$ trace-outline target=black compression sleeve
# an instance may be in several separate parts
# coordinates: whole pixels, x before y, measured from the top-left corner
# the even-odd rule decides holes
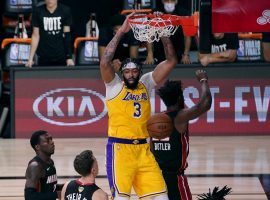
[[[24,192],[25,200],[39,200],[56,199],[58,197],[57,194],[57,192],[52,192],[42,193],[36,192],[38,191],[34,188],[25,188]]]
[[[71,59],[72,57],[72,53],[71,38],[71,33],[69,32],[65,32],[64,35],[64,44],[66,56],[66,59]]]

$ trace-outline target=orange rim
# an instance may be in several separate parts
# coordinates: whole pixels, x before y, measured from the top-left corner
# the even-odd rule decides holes
[[[144,25],[148,25],[158,27],[165,27],[171,25],[178,26],[182,26],[183,30],[185,36],[193,36],[197,35],[198,27],[198,22],[199,16],[198,12],[196,12],[191,16],[181,16],[166,14],[162,14],[158,17],[161,17],[164,21],[159,22],[153,21],[150,20],[156,17],[156,15],[154,14],[143,14],[131,16],[128,20],[130,24],[134,25],[136,25],[134,26],[143,24]],[[147,20],[143,21],[142,21],[136,20],[141,18],[147,18]]]
[[[152,9],[141,9],[139,10],[132,9],[128,10],[124,10],[120,13],[123,15],[129,14],[133,12],[138,13],[151,13],[152,11]]]
[[[195,15],[189,16],[181,16],[166,14],[161,14],[159,17],[164,20],[166,20],[167,21],[155,22],[154,22],[150,20],[156,17],[156,15],[154,14],[142,14],[131,16],[128,20],[130,24],[141,24],[153,26],[157,26],[161,27],[170,25],[179,26],[197,26],[198,24],[198,13],[193,14]],[[135,19],[139,19],[141,18],[148,18],[148,21],[142,22],[144,21],[138,21]]]

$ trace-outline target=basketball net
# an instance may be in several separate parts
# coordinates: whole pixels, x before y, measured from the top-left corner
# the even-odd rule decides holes
[[[138,15],[131,16],[129,19],[129,23],[133,31],[134,35],[134,37],[138,40],[143,42],[147,42],[151,43],[155,41],[157,42],[159,41],[161,37],[169,37],[175,33],[179,26],[183,26],[184,35],[188,36],[192,36],[196,35],[198,26],[197,19],[197,13],[195,16],[195,14],[191,16],[181,16],[166,14],[159,14],[161,15],[153,14],[136,14]]]
[[[134,23],[130,23],[130,25],[133,31],[135,38],[140,41],[146,41],[150,43],[154,42],[155,41],[159,41],[161,37],[169,37],[174,34],[178,27],[179,26],[174,26],[171,21],[170,18],[166,19],[162,19],[162,18],[157,16],[150,20],[147,17],[137,18],[134,19]]]

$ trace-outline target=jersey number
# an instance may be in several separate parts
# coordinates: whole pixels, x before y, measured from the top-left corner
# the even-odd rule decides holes
[[[134,118],[139,118],[141,115],[141,104],[137,102],[134,102],[135,111],[133,115]]]

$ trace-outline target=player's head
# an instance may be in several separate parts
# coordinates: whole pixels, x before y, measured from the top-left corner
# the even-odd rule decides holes
[[[110,21],[111,25],[113,29],[113,32],[116,33],[120,27],[121,27],[124,22],[126,17],[125,16],[120,14],[117,14],[113,16],[112,17]]]
[[[34,132],[31,137],[30,142],[30,143],[32,147],[36,152],[38,154],[43,153],[49,156],[53,154],[55,149],[55,146],[51,135],[49,135],[46,131],[42,130],[41,130]]]
[[[96,159],[94,156],[92,151],[90,150],[85,150],[76,156],[74,162],[74,167],[77,172],[81,175],[85,177],[86,176],[92,173],[94,176],[95,177],[97,176],[98,172],[98,164]]]
[[[166,106],[168,107],[177,105],[178,107],[179,105],[179,109],[183,109],[184,107],[184,99],[183,94],[181,81],[172,81],[168,80],[158,91],[158,94],[163,101]]]
[[[57,5],[58,0],[45,0],[45,3],[48,8],[51,8]]]
[[[163,6],[164,4],[164,9],[166,13],[172,13],[175,9],[175,7],[178,2],[178,0],[162,0]]]
[[[121,67],[120,70],[122,74],[123,78],[124,81],[126,86],[130,89],[134,89],[137,87],[140,77],[142,73],[142,65],[135,59],[133,59],[129,58],[125,60],[121,63]]]
[[[224,33],[213,33],[214,38],[218,39],[222,39],[224,37]]]

